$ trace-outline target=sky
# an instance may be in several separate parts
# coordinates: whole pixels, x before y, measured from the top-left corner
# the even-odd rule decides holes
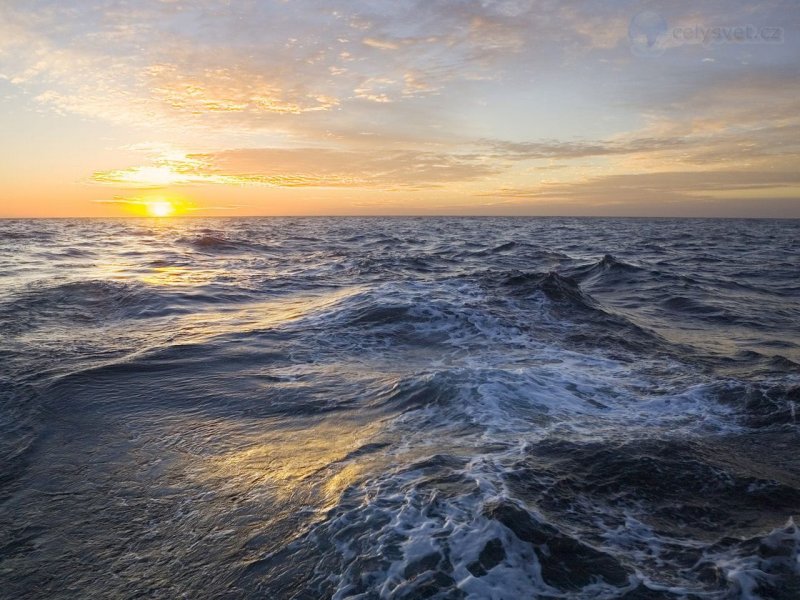
[[[0,217],[42,217],[168,215],[558,215],[800,217],[800,2],[719,0],[665,2],[518,0],[0,0]]]

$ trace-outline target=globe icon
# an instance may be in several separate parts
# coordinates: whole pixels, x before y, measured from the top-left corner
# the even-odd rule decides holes
[[[637,14],[631,19],[628,32],[632,52],[639,56],[657,56],[663,53],[665,49],[665,40],[669,25],[663,15],[652,11],[644,11]]]

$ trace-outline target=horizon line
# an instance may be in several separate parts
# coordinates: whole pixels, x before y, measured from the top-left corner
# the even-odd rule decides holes
[[[126,215],[104,216],[89,216],[85,215],[71,216],[0,216],[0,220],[4,221],[17,220],[63,220],[72,219],[115,220],[155,220],[162,221],[204,219],[279,219],[296,218],[307,219],[322,218],[326,219],[339,218],[343,219],[352,218],[473,218],[478,219],[485,218],[532,219],[536,218],[547,219],[564,219],[568,218],[585,219],[673,219],[696,220],[710,219],[721,220],[800,220],[800,216],[720,216],[710,215],[706,216],[690,215],[522,215],[496,214],[435,214],[388,214],[384,215],[372,214],[329,214],[295,215],[290,214],[276,215],[180,215],[165,217]]]

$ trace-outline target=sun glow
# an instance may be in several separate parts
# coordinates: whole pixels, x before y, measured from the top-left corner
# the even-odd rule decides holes
[[[176,213],[176,206],[171,202],[167,200],[155,200],[153,201],[148,201],[145,206],[148,215],[154,217],[168,217]]]

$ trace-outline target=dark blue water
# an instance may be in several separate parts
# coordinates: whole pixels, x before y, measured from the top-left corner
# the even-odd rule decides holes
[[[4,598],[626,598],[630,600],[685,598],[800,598],[800,470],[798,420],[800,386],[800,221],[586,219],[288,219],[0,221],[0,595]]]

